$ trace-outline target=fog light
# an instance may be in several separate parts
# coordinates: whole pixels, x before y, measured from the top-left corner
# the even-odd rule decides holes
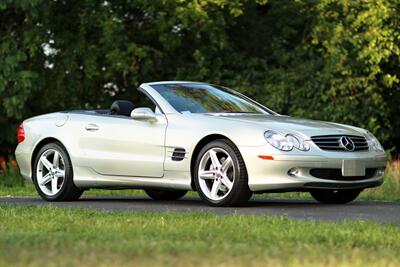
[[[378,169],[376,173],[376,176],[383,176],[385,172],[385,170],[383,169]]]
[[[288,175],[293,177],[298,175],[299,173],[299,169],[295,168],[292,168],[288,171]]]

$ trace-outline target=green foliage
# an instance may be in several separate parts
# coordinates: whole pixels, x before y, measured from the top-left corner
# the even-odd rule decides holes
[[[397,118],[400,113],[399,60],[399,17],[400,4],[394,0],[359,1],[334,0],[269,0],[200,0],[180,1],[166,0],[148,1],[144,0],[80,1],[7,0],[0,2],[0,126],[3,130],[0,136],[0,154],[12,153],[17,126],[24,118],[42,113],[66,109],[108,107],[113,99],[137,97],[134,89],[142,82],[173,79],[206,81],[228,86],[246,93],[280,113],[351,124],[369,129],[380,138],[388,149],[400,145],[400,122]]]

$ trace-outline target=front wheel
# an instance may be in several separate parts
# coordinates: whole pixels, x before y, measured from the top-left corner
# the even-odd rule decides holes
[[[310,192],[311,196],[316,200],[322,203],[329,204],[343,204],[348,203],[356,199],[360,193],[362,191],[358,190],[328,190],[324,189],[324,190],[320,189],[322,190],[315,190]]]
[[[245,165],[240,153],[236,146],[230,141],[226,139],[219,139],[206,144],[200,152],[196,161],[194,172],[194,180],[196,188],[203,201],[212,206],[233,206],[240,205],[248,201],[252,194],[248,186],[248,178]]]
[[[155,200],[176,200],[182,198],[187,192],[188,191],[182,190],[169,190],[171,191],[165,190],[157,190],[147,189],[145,190],[144,190],[148,196]]]

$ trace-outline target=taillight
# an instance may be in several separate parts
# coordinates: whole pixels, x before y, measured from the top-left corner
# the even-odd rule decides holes
[[[20,143],[24,141],[25,139],[25,132],[23,126],[23,124],[21,124],[18,129],[17,133],[17,137],[18,143]]]

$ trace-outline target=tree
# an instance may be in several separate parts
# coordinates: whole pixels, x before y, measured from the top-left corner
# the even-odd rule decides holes
[[[400,98],[399,85],[399,29],[397,19],[399,7],[396,1],[302,0],[275,0],[265,1],[235,0],[149,1],[143,0],[83,1],[5,0],[0,3],[0,115],[0,126],[4,129],[0,139],[0,154],[11,153],[15,144],[15,132],[19,123],[25,118],[39,114],[59,110],[85,108],[107,108],[113,100],[123,98],[134,99],[138,97],[134,89],[142,82],[161,80],[198,80],[225,85],[246,93],[280,113],[352,124],[369,129],[381,139],[388,148],[400,145],[400,120],[393,120],[399,113],[398,102]]]

